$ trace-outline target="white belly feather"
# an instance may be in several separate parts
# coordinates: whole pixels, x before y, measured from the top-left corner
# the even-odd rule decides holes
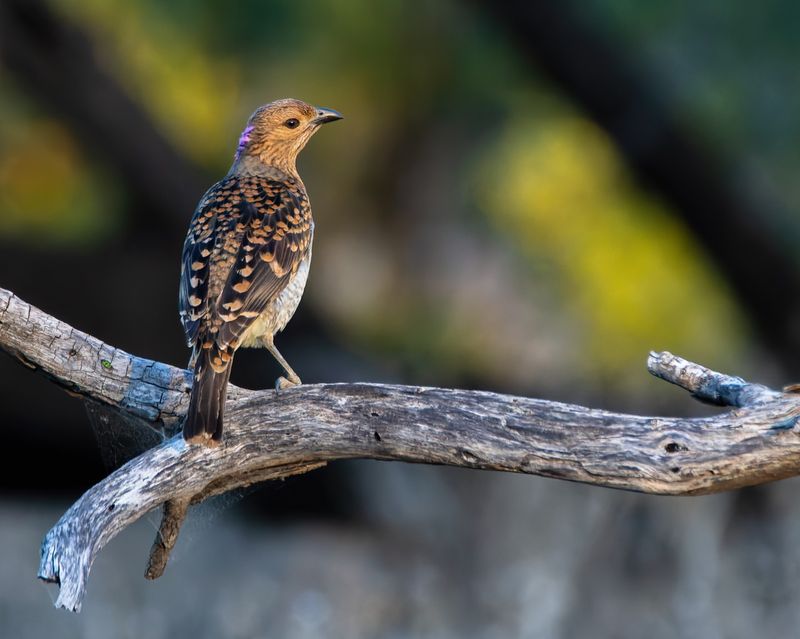
[[[240,347],[263,347],[272,340],[273,335],[283,330],[295,312],[301,300],[309,273],[311,258],[310,248],[307,257],[301,262],[295,275],[286,287],[276,297],[262,314],[256,318],[242,337]]]

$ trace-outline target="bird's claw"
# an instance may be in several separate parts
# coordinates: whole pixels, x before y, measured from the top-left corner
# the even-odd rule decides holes
[[[284,390],[298,385],[302,382],[298,379],[296,381],[288,379],[284,376],[280,376],[275,383],[275,389],[276,393],[282,390]]]

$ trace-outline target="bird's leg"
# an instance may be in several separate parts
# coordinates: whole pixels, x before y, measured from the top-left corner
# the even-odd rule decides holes
[[[275,383],[275,387],[276,391],[288,388],[301,384],[301,380],[297,374],[279,352],[272,341],[270,339],[266,344],[267,349],[284,369],[288,377],[280,376]]]

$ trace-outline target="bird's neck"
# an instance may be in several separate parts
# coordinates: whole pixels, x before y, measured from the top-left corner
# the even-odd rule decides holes
[[[231,176],[258,176],[276,180],[285,181],[291,179],[301,182],[294,160],[283,162],[277,162],[273,161],[267,162],[257,155],[246,153],[237,153],[228,175]]]

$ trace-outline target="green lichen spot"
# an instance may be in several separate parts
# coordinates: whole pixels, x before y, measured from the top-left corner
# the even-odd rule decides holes
[[[112,365],[110,361],[102,358],[101,363],[102,367],[108,370],[112,369]]]

